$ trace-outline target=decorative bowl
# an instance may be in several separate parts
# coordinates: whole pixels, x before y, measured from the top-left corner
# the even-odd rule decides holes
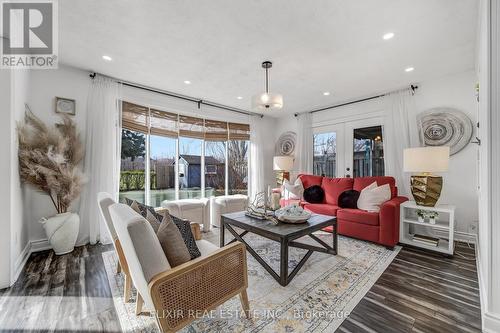
[[[292,223],[296,224],[301,223],[305,223],[311,217],[311,213],[306,211],[300,206],[287,206],[279,209],[275,212],[275,217],[280,221],[286,223]]]

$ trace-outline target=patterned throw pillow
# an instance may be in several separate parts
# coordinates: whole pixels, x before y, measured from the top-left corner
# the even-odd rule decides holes
[[[152,215],[156,217],[156,218],[160,223],[163,219],[163,216],[155,211],[154,207],[148,206],[144,204],[140,203],[135,200],[129,199],[130,198],[125,198],[126,204],[132,207],[133,203],[135,202],[140,210],[139,212],[145,219],[147,216],[147,211],[149,211]]]
[[[172,267],[175,267],[191,260],[191,256],[179,230],[173,222],[170,216],[167,213],[160,225],[157,234],[158,239],[168,261]]]
[[[200,252],[190,226],[190,221],[178,218],[166,212],[171,218],[173,223],[176,225],[180,232],[184,242],[188,249],[191,259],[194,259],[201,256],[201,252]],[[125,198],[126,204],[132,207],[136,205],[138,208],[140,213],[143,217],[147,219],[148,213],[156,218],[157,221],[163,221],[164,216],[160,214],[155,211],[154,207],[148,206],[131,199]],[[155,233],[159,230],[152,224],[153,229],[155,229]],[[158,222],[158,228],[160,223]],[[152,222],[148,220],[150,223]]]
[[[167,213],[171,217],[172,221],[178,228],[181,234],[185,244],[187,247],[191,257],[191,260],[201,256],[201,253],[198,248],[190,226],[190,221],[176,217]]]

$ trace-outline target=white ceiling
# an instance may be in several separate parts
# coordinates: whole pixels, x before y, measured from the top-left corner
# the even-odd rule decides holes
[[[318,1],[290,0],[216,0],[206,1],[180,0],[174,1],[72,0],[59,2],[59,55],[62,63],[162,89],[249,110],[252,95],[263,91],[264,73],[260,66],[262,60],[271,60],[274,64],[271,73],[271,91],[284,94],[284,110],[267,112],[277,116],[316,108],[395,89],[414,83],[474,68],[478,0],[322,0]],[[382,34],[394,31],[395,37],[389,41],[382,40]],[[113,57],[113,62],[103,61],[102,54]],[[410,66],[416,69],[408,74],[404,69]],[[331,91],[331,96],[323,96],[323,91]],[[192,85],[184,85],[183,80],[190,80]]]

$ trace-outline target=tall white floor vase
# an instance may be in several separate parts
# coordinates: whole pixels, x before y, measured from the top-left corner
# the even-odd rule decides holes
[[[40,221],[44,228],[49,242],[53,249],[56,255],[60,255],[72,252],[75,246],[79,230],[79,224],[80,220],[78,214],[69,212],[65,212],[48,218],[42,218]]]

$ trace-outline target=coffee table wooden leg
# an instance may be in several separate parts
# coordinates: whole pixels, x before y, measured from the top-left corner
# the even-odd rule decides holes
[[[286,286],[288,283],[288,244],[286,239],[282,239],[280,243],[281,250],[280,261],[280,281],[279,281],[282,286]]]
[[[337,224],[336,222],[333,226],[333,246],[335,254],[336,256],[338,253],[338,235],[337,228]]]
[[[220,248],[224,247],[225,239],[225,230],[224,217],[221,218],[220,231],[219,241],[220,243]]]

